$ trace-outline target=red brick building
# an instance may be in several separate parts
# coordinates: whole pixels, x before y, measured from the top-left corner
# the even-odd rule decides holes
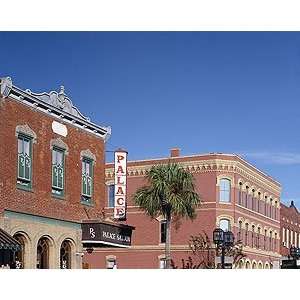
[[[291,201],[290,206],[287,206],[282,203],[281,204],[280,224],[281,230],[281,244],[280,251],[283,259],[285,259],[289,256],[290,248],[291,246],[300,247],[300,214],[293,201]]]
[[[105,142],[110,137],[110,128],[99,126],[91,122],[87,117],[83,116],[66,95],[62,86],[59,92],[53,91],[49,93],[34,93],[29,90],[23,90],[12,84],[11,78],[2,78],[0,84],[0,158],[1,162],[0,175],[0,227],[13,236],[23,245],[23,251],[17,255],[22,267],[29,268],[81,268],[82,255],[81,230],[81,220],[101,217],[105,192],[104,180]]]
[[[85,261],[95,268],[105,268],[108,260],[114,260],[119,268],[158,268],[163,266],[164,254],[163,217],[152,220],[132,202],[132,196],[137,189],[146,183],[145,178],[146,173],[152,165],[170,162],[177,162],[187,170],[193,173],[197,192],[201,195],[202,204],[197,210],[197,218],[193,221],[182,220],[180,228],[176,229],[173,223],[171,234],[171,244],[172,258],[179,267],[182,258],[187,258],[189,254],[188,240],[190,236],[205,232],[211,237],[214,228],[219,227],[233,232],[236,238],[243,242],[243,251],[246,256],[235,268],[278,268],[280,259],[280,199],[281,187],[279,183],[237,155],[216,153],[188,156],[180,156],[179,149],[172,149],[170,157],[158,159],[150,159],[128,162],[127,194],[128,192],[127,223],[135,227],[132,239],[132,245],[129,249],[105,248],[94,249],[93,254],[84,256]],[[114,173],[113,164],[106,164],[107,199],[106,218],[112,217]]]

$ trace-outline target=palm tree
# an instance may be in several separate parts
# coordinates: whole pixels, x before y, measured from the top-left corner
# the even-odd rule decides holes
[[[169,164],[154,165],[148,172],[146,178],[148,185],[142,187],[137,190],[133,197],[135,204],[145,211],[151,218],[155,218],[160,215],[164,216],[166,220],[166,235],[165,252],[166,268],[169,269],[171,260],[170,251],[170,236],[171,218],[175,216],[177,220],[184,217],[193,220],[196,216],[195,208],[200,204],[200,196],[195,192],[194,179],[192,174],[186,171],[176,163],[167,163]]]

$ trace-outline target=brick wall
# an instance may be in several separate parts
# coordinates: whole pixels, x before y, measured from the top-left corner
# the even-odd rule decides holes
[[[0,159],[1,163],[0,174],[0,212],[7,209],[25,212],[40,215],[68,220],[79,220],[88,218],[87,213],[92,219],[100,216],[102,208],[104,205],[103,201],[105,192],[104,181],[104,142],[101,138],[94,135],[48,115],[33,108],[22,104],[9,98],[3,99],[0,98]],[[17,138],[15,134],[16,126],[28,124],[37,136],[37,142],[33,144],[32,191],[25,191],[18,189],[16,184],[17,170]],[[50,140],[57,138],[61,138],[64,143],[68,145],[69,153],[65,158],[65,196],[63,200],[53,197],[51,193],[51,176],[52,172],[51,165],[51,159]],[[81,191],[81,167],[80,152],[89,148],[96,157],[96,162],[94,166],[94,189],[93,196],[94,206],[90,207],[80,203]],[[51,127],[53,119],[66,125],[68,132],[68,136],[64,137],[54,133]]]

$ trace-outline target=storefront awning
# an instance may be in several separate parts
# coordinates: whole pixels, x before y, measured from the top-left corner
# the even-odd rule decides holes
[[[7,232],[0,228],[0,249],[9,249],[14,251],[18,251],[21,250],[21,244],[9,234]]]
[[[93,247],[111,246],[116,247],[129,247],[131,244],[131,240],[132,232],[135,228],[131,226],[122,224],[118,224],[103,222],[89,220],[82,222],[82,240],[83,246],[88,245],[93,245]]]

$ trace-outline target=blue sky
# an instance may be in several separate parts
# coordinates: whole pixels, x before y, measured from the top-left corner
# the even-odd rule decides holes
[[[180,147],[183,155],[211,152],[240,153],[249,161],[281,182],[283,189],[282,197],[283,203],[294,198],[300,208],[300,137],[298,133],[300,126],[300,33],[294,32],[50,32],[1,32],[0,37],[0,76],[11,76],[15,85],[37,92],[58,89],[61,83],[76,106],[98,124],[112,127],[112,136],[107,145],[107,150],[113,150],[118,147],[127,148],[130,160],[168,156],[170,147]]]

